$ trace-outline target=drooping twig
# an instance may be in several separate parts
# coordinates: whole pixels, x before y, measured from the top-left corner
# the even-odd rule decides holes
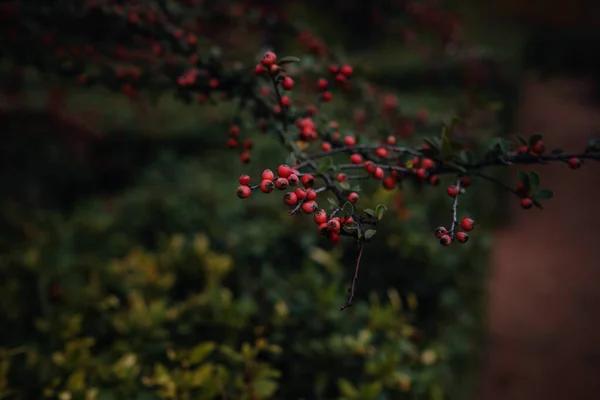
[[[455,233],[455,228],[458,221],[458,200],[460,193],[461,182],[461,178],[459,175],[457,182],[455,186],[458,192],[454,199],[452,207],[452,221],[450,229],[448,233],[452,239],[454,239]]]
[[[361,260],[364,248],[364,239],[360,239],[360,248],[356,263],[355,270],[351,285],[349,289],[348,299],[344,305],[340,309],[340,312],[352,306],[352,302],[355,294],[355,287],[358,276],[360,265]]]

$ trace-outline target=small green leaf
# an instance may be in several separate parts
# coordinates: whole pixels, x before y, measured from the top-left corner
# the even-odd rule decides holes
[[[516,137],[519,143],[519,144],[523,145],[527,145],[528,143],[526,139],[521,136],[518,136]]]
[[[529,146],[531,146],[535,144],[535,143],[543,139],[542,135],[538,134],[533,134],[529,139],[529,143],[528,141]]]
[[[424,143],[426,143],[429,147],[437,152],[440,149],[441,145],[441,140],[440,142],[439,138],[429,138],[427,137],[423,139]]]
[[[376,214],[378,219],[381,220],[386,210],[387,212],[387,208],[385,205],[381,205],[381,204],[376,206]]]
[[[330,204],[331,205],[335,207],[337,207],[338,203],[337,202],[334,198],[330,197],[327,197],[327,200]]]
[[[286,56],[288,57],[284,57],[278,61],[280,62],[276,63],[280,66],[291,63],[296,63],[301,61],[300,58],[292,56]]]
[[[371,238],[375,235],[377,231],[373,229],[367,229],[365,232],[364,236],[367,240]]]
[[[366,214],[374,218],[377,218],[377,214],[375,210],[371,209],[366,209],[364,210]]]
[[[340,392],[344,397],[348,398],[355,399],[359,398],[360,394],[359,390],[348,380],[343,378],[338,380],[338,387]]]
[[[526,190],[530,190],[531,186],[530,184],[529,175],[525,172],[521,170],[519,170],[518,173],[519,181],[522,183]]]
[[[197,364],[201,362],[216,348],[216,344],[212,342],[204,342],[194,347],[190,352],[188,360],[190,364]]]
[[[349,190],[350,188],[350,184],[347,182],[339,182],[339,186],[344,190]]]
[[[349,233],[351,233],[359,229],[359,226],[357,222],[351,222],[343,225],[343,230]]]
[[[330,157],[327,157],[323,158],[319,161],[316,173],[322,173],[326,172],[331,169],[334,163],[333,164],[333,159]]]
[[[543,210],[543,206],[537,201],[534,199],[532,199],[533,204],[535,207],[540,209]]]
[[[534,194],[534,198],[536,199],[543,200],[547,200],[552,198],[553,197],[553,193],[551,190],[543,189],[538,189]]]
[[[500,150],[501,153],[504,154],[508,153],[510,149],[510,145],[509,141],[504,138],[497,138],[495,139],[493,147],[494,147]]]
[[[342,213],[342,217],[345,219],[351,218],[354,212],[354,209],[351,203],[349,202],[345,202],[345,203],[343,206]]]
[[[293,152],[289,154],[285,161],[287,165],[293,165],[297,160],[296,156]]]
[[[530,190],[534,191],[538,188],[540,183],[540,179],[539,175],[535,172],[532,171],[530,174]]]
[[[362,190],[362,189],[360,185],[356,185],[352,187],[351,186],[351,191],[357,192],[361,192]]]
[[[448,167],[464,173],[468,172],[467,169],[460,165],[454,162],[447,162],[445,163],[444,163],[446,167]]]
[[[461,158],[465,163],[469,164],[473,164],[474,162],[474,155],[472,151],[470,150],[466,150],[466,149],[461,151]]]

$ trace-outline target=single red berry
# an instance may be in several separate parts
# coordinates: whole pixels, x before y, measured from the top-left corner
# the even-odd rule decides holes
[[[245,139],[243,142],[243,148],[247,150],[251,150],[253,147],[253,141],[250,139]]]
[[[529,148],[527,146],[523,145],[519,147],[518,147],[517,151],[520,153],[524,154],[528,152]]]
[[[469,218],[464,218],[461,222],[461,226],[463,230],[467,231],[471,231],[473,230],[475,226],[475,222],[473,219]]]
[[[459,232],[457,233],[456,234],[456,238],[459,243],[463,244],[467,242],[469,238],[469,235],[465,232]]]
[[[298,199],[295,193],[291,192],[284,194],[284,201],[286,205],[293,206],[297,204],[298,200]]]
[[[306,193],[305,189],[301,188],[297,188],[295,191],[295,195],[296,194],[298,199],[300,200],[304,200],[306,197]]]
[[[302,183],[305,187],[309,188],[313,186],[315,182],[314,177],[310,174],[304,174],[301,179]]]
[[[251,193],[251,190],[249,186],[245,185],[240,185],[242,186],[239,186],[236,193],[239,198],[244,199],[249,197]]]
[[[386,158],[388,155],[388,151],[387,149],[383,147],[380,147],[376,149],[376,155],[381,158]]]
[[[234,138],[229,138],[227,142],[227,146],[230,148],[237,148],[239,144],[239,142]]]
[[[416,175],[419,179],[424,180],[428,177],[428,173],[426,169],[424,168],[420,168],[416,170]]]
[[[332,141],[337,142],[339,142],[341,138],[341,136],[339,132],[335,132],[332,136]]]
[[[250,153],[246,151],[242,152],[239,157],[241,158],[240,159],[243,164],[247,164],[250,162],[251,158]]]
[[[318,207],[316,202],[312,201],[306,201],[308,202],[303,203],[301,209],[302,207],[303,212],[307,214],[310,214],[316,211]]]
[[[445,227],[441,226],[434,230],[434,235],[435,233],[436,238],[440,239],[445,235],[447,235],[447,230]]]
[[[459,193],[459,191],[458,187],[454,186],[448,186],[446,190],[448,195],[451,197],[457,197]]]
[[[339,173],[336,178],[338,181],[339,182],[347,182],[348,180],[348,179],[347,175],[343,173]]]
[[[266,68],[261,64],[257,64],[255,67],[254,74],[257,76],[263,76],[266,72]]]
[[[280,72],[281,68],[281,67],[275,64],[274,64],[270,66],[269,69],[270,74],[274,76],[276,75]]]
[[[376,167],[374,172],[372,175],[374,179],[379,180],[383,179],[384,173],[383,169],[380,167]]]
[[[317,197],[317,193],[315,190],[311,189],[306,189],[306,199],[310,201],[315,200]]]
[[[527,190],[525,186],[521,181],[520,183],[518,183],[515,190],[516,190],[516,192],[522,195],[526,195],[527,194]]]
[[[520,203],[522,208],[525,209],[531,209],[533,205],[533,201],[531,198],[527,197],[525,198],[523,198]]]
[[[372,161],[366,161],[363,165],[365,171],[371,174],[373,174],[375,173],[376,167]]]
[[[328,72],[332,74],[337,74],[339,71],[339,67],[336,65],[329,65],[328,68]]]
[[[469,176],[465,176],[463,177],[462,177],[460,182],[461,187],[462,187],[466,188],[470,186],[472,181],[471,182],[471,178]]]
[[[320,78],[317,85],[320,90],[326,90],[328,86],[328,81],[326,79],[322,78]]]
[[[359,199],[359,195],[355,192],[353,192],[348,195],[348,201],[353,204],[355,204],[357,203]]]
[[[249,185],[251,180],[250,176],[246,174],[242,174],[239,178],[239,183],[242,185]]]
[[[382,184],[385,189],[390,190],[394,189],[396,185],[396,180],[395,178],[391,176],[386,176],[388,177],[385,177]]]
[[[396,137],[392,135],[389,135],[386,139],[386,143],[389,145],[394,145],[396,142]]]
[[[328,238],[331,244],[336,245],[341,241],[341,236],[337,233],[333,232],[329,232],[328,234]]]
[[[340,73],[336,75],[335,80],[338,85],[344,85],[347,81],[347,77],[343,74]]]
[[[262,180],[260,184],[260,190],[265,193],[271,193],[274,189],[275,186],[272,180]]]
[[[318,231],[322,234],[327,234],[328,232],[328,226],[327,222],[324,222],[317,227]]]
[[[293,79],[289,77],[286,77],[282,80],[281,85],[284,90],[292,90],[294,83]]]
[[[333,96],[331,92],[330,91],[326,91],[321,94],[321,100],[324,102],[329,102],[332,100]]]
[[[209,80],[209,87],[213,89],[217,88],[219,85],[219,81],[217,79],[213,78]]]
[[[270,169],[265,169],[262,173],[261,178],[262,176],[262,180],[268,180],[272,181],[275,179],[275,175],[274,174]]]
[[[429,179],[429,183],[433,186],[438,186],[440,182],[440,179],[438,175],[431,175]]]
[[[284,96],[281,97],[281,105],[286,108],[288,108],[292,105],[292,101],[289,97],[284,95]]]
[[[452,242],[452,238],[448,235],[443,235],[440,239],[440,244],[444,246],[449,246]]]
[[[262,65],[266,66],[270,66],[274,64],[276,62],[277,58],[275,53],[271,51],[267,51],[261,58],[261,61]]]
[[[348,224],[354,222],[354,220],[352,216],[351,216],[347,218],[342,218],[341,221],[342,224]]]
[[[313,219],[315,223],[319,225],[322,224],[327,221],[327,214],[325,210],[321,209],[318,209],[314,214],[314,215]]]
[[[577,169],[581,167],[582,165],[582,163],[580,159],[575,157],[568,159],[568,164],[571,169]]]
[[[545,151],[545,146],[541,140],[540,140],[536,142],[531,146],[531,151],[536,154],[539,155],[543,154]]]
[[[328,229],[332,232],[340,232],[338,231],[342,228],[341,227],[340,221],[334,218],[328,222]]]
[[[277,172],[278,176],[284,178],[288,178],[291,174],[291,168],[287,165],[283,164],[278,167]]]
[[[295,173],[291,173],[287,178],[290,186],[297,186],[299,183],[299,178]]]
[[[427,169],[425,170],[432,169],[435,167],[435,162],[432,160],[428,158],[424,158],[421,163],[422,168]]]
[[[347,77],[349,77],[351,76],[353,72],[353,68],[351,66],[347,65],[343,65],[340,70],[341,73]]]
[[[356,143],[356,141],[354,137],[352,136],[345,136],[343,140],[345,146],[346,146],[350,147],[355,145]]]
[[[275,181],[275,185],[277,189],[281,190],[285,190],[289,187],[289,183],[287,179],[286,178],[282,178],[280,177]]]
[[[328,142],[323,142],[321,145],[321,149],[326,152],[331,151],[332,147],[332,145]]]
[[[357,165],[362,163],[363,161],[363,157],[359,154],[356,153],[351,155],[350,160],[351,163]]]

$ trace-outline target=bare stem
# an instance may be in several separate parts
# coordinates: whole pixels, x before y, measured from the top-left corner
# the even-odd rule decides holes
[[[355,294],[355,287],[358,276],[360,265],[361,260],[364,248],[364,241],[362,238],[360,241],[360,248],[356,263],[355,270],[351,285],[349,289],[349,293],[348,298],[345,304],[341,306],[340,312],[352,306],[352,302]]]

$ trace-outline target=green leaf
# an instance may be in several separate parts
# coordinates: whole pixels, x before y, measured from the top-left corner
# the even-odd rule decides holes
[[[381,204],[376,206],[376,214],[378,219],[381,220],[386,210],[387,212],[387,208],[385,205],[381,205]]]
[[[333,164],[333,159],[330,157],[327,157],[323,158],[319,161],[316,173],[322,173],[326,172],[331,169],[334,163]]]
[[[540,183],[540,179],[539,175],[535,172],[532,171],[530,174],[530,190],[534,191],[538,188]]]
[[[364,235],[367,240],[371,238],[375,235],[377,231],[374,229],[367,229]]]
[[[526,139],[521,136],[516,136],[517,140],[518,140],[519,144],[523,145],[527,145],[528,143]]]
[[[494,142],[492,147],[499,149],[502,154],[504,154],[508,153],[510,149],[510,145],[509,141],[504,138],[496,138]]]
[[[268,398],[272,396],[276,392],[278,385],[276,381],[264,379],[260,379],[253,382],[252,384],[254,391],[259,398]]]
[[[543,139],[542,135],[538,134],[533,134],[529,139],[529,143],[528,141],[529,146],[531,146],[535,144],[537,142]]]
[[[544,200],[548,200],[552,198],[553,197],[553,193],[551,190],[543,189],[538,189],[534,194],[534,199]]]
[[[212,342],[206,342],[198,345],[193,348],[190,353],[188,360],[190,364],[199,364],[216,348],[216,344]]]
[[[595,152],[600,150],[600,139],[590,139],[588,142],[586,149],[586,152]]]
[[[337,200],[331,197],[327,197],[327,200],[333,207],[337,207],[338,205],[337,201],[335,201]]]
[[[300,58],[292,56],[286,56],[279,60],[277,64],[280,66],[291,63],[296,63],[301,61]]]
[[[342,213],[342,217],[345,219],[351,218],[354,212],[354,209],[351,203],[347,201],[343,206]]]
[[[357,399],[360,397],[360,393],[357,389],[349,380],[343,378],[338,380],[338,387],[342,395],[348,397],[348,398]]]
[[[473,164],[474,162],[474,155],[472,151],[470,150],[466,150],[466,149],[461,151],[461,158],[465,163],[469,164]]]
[[[532,199],[533,204],[535,207],[540,209],[543,210],[543,206],[537,201],[534,199]]]
[[[348,182],[339,182],[339,186],[344,190],[349,190],[351,186],[350,185]]]
[[[456,170],[464,173],[468,172],[467,169],[460,165],[454,162],[447,162],[443,164],[445,165],[445,166]]]
[[[377,214],[375,210],[371,209],[366,209],[364,210],[366,214],[374,218],[377,218]]]
[[[519,181],[522,183],[526,190],[530,190],[531,186],[529,178],[529,175],[525,172],[521,170],[519,170],[518,173]]]
[[[353,221],[354,222],[347,223],[342,226],[343,230],[349,233],[351,233],[359,229],[359,227],[358,223]]]
[[[297,159],[295,153],[293,153],[293,152],[289,154],[285,161],[286,164],[291,166],[292,165],[295,163],[296,163]]]
[[[427,138],[423,138],[424,143],[426,143],[429,147],[437,152],[440,149],[441,145],[441,140],[438,138],[431,138],[425,137]]]

